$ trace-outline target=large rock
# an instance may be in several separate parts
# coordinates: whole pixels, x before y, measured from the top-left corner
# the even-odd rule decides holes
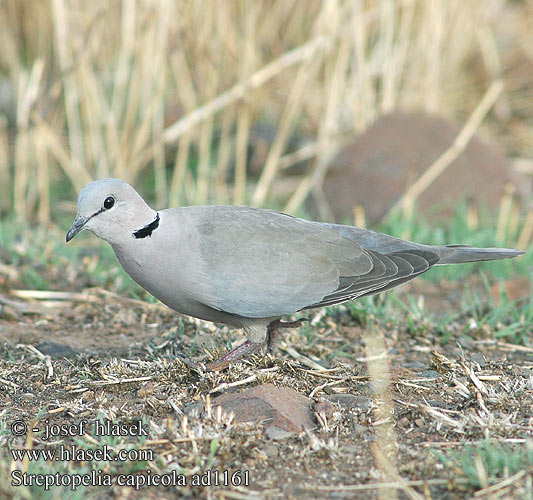
[[[333,161],[324,182],[324,191],[335,218],[339,222],[353,219],[353,208],[360,203],[363,207],[368,221],[372,224],[378,222],[414,181],[438,158],[450,147],[462,127],[446,118],[419,113],[395,113],[382,116],[366,131],[344,147]],[[498,206],[505,182],[512,179],[512,169],[499,147],[475,135],[467,147],[427,189],[418,200],[418,208],[429,218],[450,215],[456,203],[468,197],[476,203],[486,203],[493,208]],[[312,202],[310,209],[315,217],[319,216]]]

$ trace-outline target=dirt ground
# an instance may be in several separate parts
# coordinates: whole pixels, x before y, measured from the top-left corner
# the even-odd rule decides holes
[[[103,473],[165,474],[175,470],[189,476],[217,470],[248,481],[248,485],[149,487],[99,486],[72,492],[64,486],[62,496],[41,498],[77,498],[73,494],[83,492],[83,498],[160,499],[183,498],[370,498],[395,494],[400,498],[470,498],[475,490],[462,467],[444,467],[437,454],[451,455],[466,444],[482,443],[486,438],[511,445],[523,445],[533,434],[533,348],[499,342],[487,328],[477,328],[465,314],[446,326],[447,343],[442,343],[442,332],[420,320],[418,330],[393,322],[374,326],[383,334],[390,371],[389,392],[376,394],[368,374],[365,325],[357,322],[347,307],[310,314],[311,323],[300,330],[287,330],[272,356],[258,356],[216,374],[192,371],[180,359],[186,355],[198,360],[213,358],[239,337],[237,332],[179,316],[163,306],[120,297],[100,290],[92,290],[67,302],[32,305],[34,311],[0,320],[0,414],[3,424],[0,434],[1,447],[43,449],[71,443],[86,448],[98,448],[104,441],[93,435],[61,436],[45,441],[42,432],[44,424],[73,424],[102,417],[121,422],[143,421],[148,437],[125,436],[106,441],[111,448],[153,449],[154,455],[150,461],[48,463],[46,473],[62,470],[66,475],[98,468]],[[264,383],[290,387],[309,397],[316,425],[314,430],[278,436],[270,434],[261,423],[236,423],[231,416],[211,411],[210,399],[224,393],[240,391]],[[33,498],[38,487],[11,486],[11,456],[6,452],[0,461],[0,499]],[[483,493],[479,497],[524,498],[531,492],[532,470]],[[459,292],[422,282],[409,292],[424,291],[429,308],[456,307]],[[30,433],[15,437],[11,427],[18,420],[29,424]],[[18,468],[32,472],[44,470],[26,460],[17,462]],[[331,397],[338,394],[354,395],[332,404]],[[388,399],[392,413],[382,415]],[[190,412],[192,403],[203,403]]]

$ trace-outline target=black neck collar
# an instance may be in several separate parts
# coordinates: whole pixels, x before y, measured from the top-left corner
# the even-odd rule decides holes
[[[158,212],[156,212],[156,217],[153,221],[141,228],[133,232],[133,236],[138,239],[142,238],[151,237],[153,231],[157,229],[159,225],[160,217]]]

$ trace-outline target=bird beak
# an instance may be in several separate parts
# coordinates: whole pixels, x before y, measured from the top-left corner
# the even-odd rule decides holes
[[[71,227],[66,234],[66,241],[67,243],[82,230],[83,230],[85,225],[89,219],[90,218],[85,218],[83,217],[77,216],[73,223]]]

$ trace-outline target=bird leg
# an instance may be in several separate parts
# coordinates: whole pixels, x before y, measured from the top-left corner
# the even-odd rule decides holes
[[[267,334],[265,342],[266,342],[267,351],[269,354],[272,350],[273,344],[275,339],[279,333],[279,330],[285,328],[296,328],[301,326],[305,322],[309,320],[307,318],[303,318],[298,320],[289,322],[284,322],[278,319],[271,322],[267,327]]]
[[[266,337],[264,341],[258,343],[254,343],[248,340],[228,353],[222,356],[215,361],[207,364],[206,366],[208,371],[219,371],[229,366],[243,357],[251,354],[258,350],[261,346],[265,345],[267,349],[267,352],[271,352],[274,339],[279,334],[279,329],[286,328],[298,328],[303,322],[307,321],[307,318],[303,318],[292,322],[284,322],[280,320],[275,320],[268,324]]]

